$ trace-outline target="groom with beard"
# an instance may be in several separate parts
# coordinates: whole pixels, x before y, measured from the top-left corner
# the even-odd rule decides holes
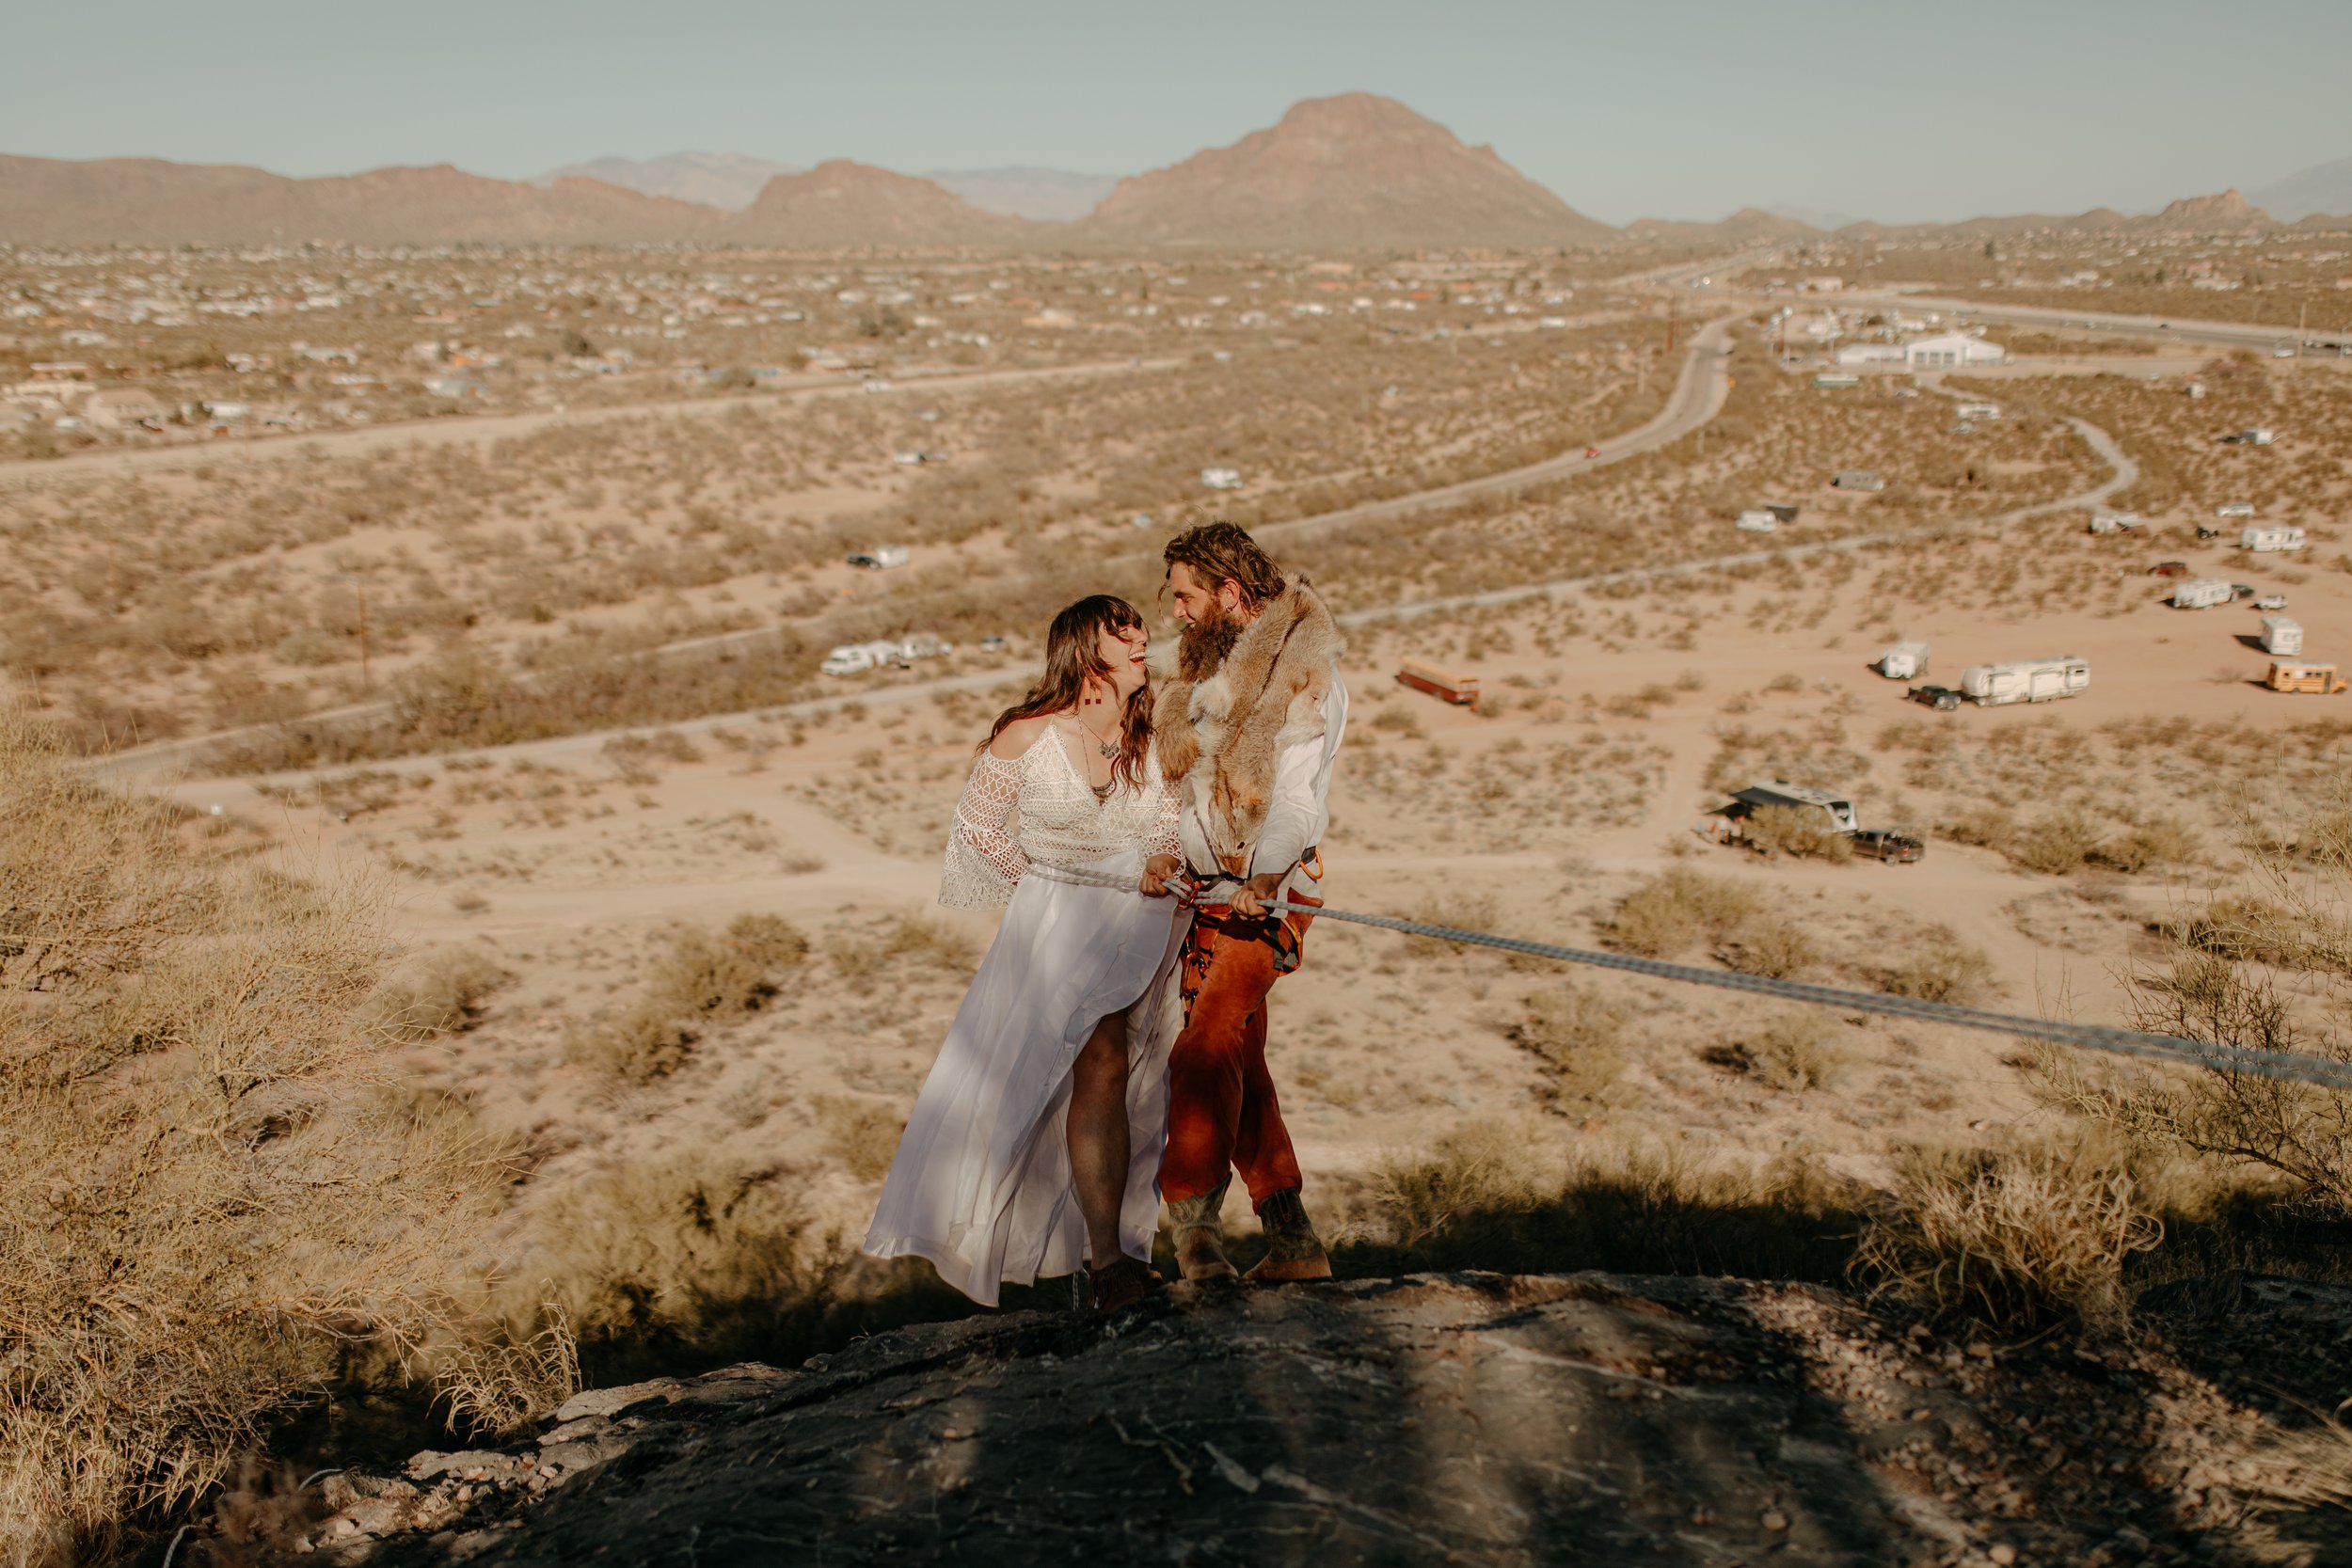
[[[1241,528],[1220,521],[1187,531],[1165,546],[1166,589],[1182,629],[1178,678],[1161,687],[1154,707],[1155,743],[1162,770],[1182,795],[1181,844],[1192,878],[1208,888],[1186,940],[1180,985],[1185,1020],[1169,1055],[1169,1124],[1159,1178],[1178,1265],[1186,1280],[1235,1277],[1224,1252],[1219,1212],[1233,1169],[1240,1170],[1269,1247],[1248,1277],[1264,1282],[1330,1277],[1329,1260],[1300,1200],[1303,1180],[1266,1063],[1268,994],[1277,977],[1299,967],[1309,913],[1274,909],[1280,901],[1318,905],[1302,888],[1323,875],[1317,848],[1327,823],[1327,798],[1348,705],[1337,664],[1343,646],[1330,613],[1303,577],[1285,575]]]

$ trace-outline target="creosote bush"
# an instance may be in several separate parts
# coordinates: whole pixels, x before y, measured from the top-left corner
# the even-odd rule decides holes
[[[1430,899],[1406,917],[1420,924],[1441,926],[1462,930],[1489,931],[1496,930],[1500,906],[1492,895],[1456,892]],[[1404,938],[1406,952],[1414,957],[1426,958],[1455,955],[1465,951],[1464,944],[1432,937],[1411,935]]]
[[[912,965],[953,974],[966,974],[977,964],[976,943],[959,928],[922,912],[895,914],[877,934],[842,938],[829,944],[829,955],[837,973],[845,979],[870,979],[900,965]]]
[[[461,1307],[508,1163],[454,1105],[401,1093],[387,1076],[387,1032],[369,1023],[368,1004],[391,958],[377,888],[310,878],[286,863],[215,861],[183,835],[167,807],[89,783],[22,709],[0,710],[0,1561],[92,1561],[115,1550],[128,1523],[164,1517],[210,1490],[280,1411],[334,1382],[345,1347],[362,1340],[467,1407],[497,1382],[527,1382],[532,1413],[569,1392],[476,1330]]]
[[[1604,930],[1610,944],[1645,957],[1671,958],[1708,939],[1724,940],[1738,932],[1761,908],[1756,893],[1741,883],[1681,867],[1672,867],[1649,878],[1620,899]]]
[[[591,1026],[573,1029],[565,1043],[566,1060],[609,1077],[640,1085],[674,1072],[686,1064],[702,1022],[759,1008],[776,994],[780,975],[806,959],[810,947],[805,936],[783,918],[760,912],[737,916],[722,933],[693,925],[679,929],[655,966],[643,997],[626,1011]]]
[[[1877,974],[1878,989],[1887,994],[1936,1002],[1966,1003],[1991,988],[1994,971],[1991,959],[1984,953],[1963,942],[1949,929],[1936,925],[1905,938],[1900,961]]]
[[[1749,845],[1763,854],[1780,853],[1839,863],[1851,861],[1854,852],[1851,837],[1836,830],[1824,812],[1810,808],[1767,805],[1756,808],[1744,821],[1743,837]]]
[[[1596,988],[1573,983],[1534,992],[1527,998],[1525,1020],[1512,1032],[1515,1041],[1536,1054],[1549,1072],[1550,1092],[1562,1100],[1598,1100],[1624,1070],[1628,1057],[1621,1038],[1627,1019],[1626,1011]]]
[[[873,1101],[851,1096],[818,1096],[814,1103],[818,1123],[824,1134],[827,1152],[860,1181],[878,1181],[887,1173],[905,1125],[904,1115]]]

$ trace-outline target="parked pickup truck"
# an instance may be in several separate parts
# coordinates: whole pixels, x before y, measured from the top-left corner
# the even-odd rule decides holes
[[[1924,856],[1924,842],[1917,837],[1882,829],[1859,831],[1851,835],[1857,856],[1875,859],[1885,863],[1908,863],[1919,861]]]
[[[1952,689],[1939,685],[1920,685],[1909,689],[1906,695],[1909,699],[1940,711],[1956,710],[1963,701],[1962,693]]]

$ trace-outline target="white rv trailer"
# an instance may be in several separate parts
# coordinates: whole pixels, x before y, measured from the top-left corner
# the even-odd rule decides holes
[[[2304,651],[2303,630],[2297,621],[2285,616],[2265,615],[2262,619],[2261,645],[2265,651],[2275,656],[2298,656]]]
[[[1733,800],[1753,810],[1764,806],[1776,806],[1801,810],[1818,810],[1826,814],[1834,831],[1843,832],[1858,832],[1859,825],[1851,800],[1825,790],[1779,780],[1758,782],[1734,794]]]
[[[1961,693],[1981,705],[2041,702],[2075,695],[2087,689],[2089,678],[2088,661],[2080,657],[2063,656],[2005,663],[1967,667],[1961,673]]]
[[[1243,487],[1243,480],[1239,470],[1232,467],[1205,467],[1200,470],[1200,482],[1205,487],[1216,490],[1237,490]]]
[[[1740,513],[1736,520],[1735,527],[1738,531],[1767,533],[1775,531],[1781,519],[1771,510],[1752,509]]]
[[[2183,578],[2176,583],[2168,602],[2174,608],[2188,609],[2209,608],[2233,603],[2234,595],[2233,587],[2228,580],[2216,578]]]
[[[1893,644],[1883,652],[1878,665],[1879,673],[1887,679],[1909,680],[1926,673],[1929,657],[1929,644],[1918,641],[1904,641]]]
[[[2093,513],[2088,531],[2095,534],[2111,534],[2136,530],[2142,520],[2136,512],[2101,510]]]
[[[2305,531],[2301,527],[2283,525],[2269,525],[2245,528],[2240,536],[2240,548],[2249,552],[2265,553],[2300,550],[2307,546]]]

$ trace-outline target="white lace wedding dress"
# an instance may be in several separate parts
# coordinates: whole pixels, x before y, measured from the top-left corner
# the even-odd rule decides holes
[[[1124,1252],[1148,1260],[1159,1207],[1156,1175],[1167,1126],[1167,1057],[1180,1021],[1174,970],[1189,914],[1171,897],[1145,898],[1132,884],[1151,854],[1177,852],[1178,799],[1152,761],[1141,790],[1120,788],[1099,802],[1069,745],[1076,726],[1057,720],[1019,759],[979,755],[958,806],[945,858],[941,903],[955,907],[1004,906],[1007,912],[919,1094],[864,1243],[874,1257],[924,1256],[950,1284],[982,1304],[995,1305],[1000,1283],[1073,1273],[1088,1257],[1088,1238],[1075,1196],[1065,1135],[1072,1065],[1100,1019],[1124,1010],[1128,1022],[1130,1164],[1120,1230]],[[1058,879],[1070,872],[1128,879],[1123,890]]]

